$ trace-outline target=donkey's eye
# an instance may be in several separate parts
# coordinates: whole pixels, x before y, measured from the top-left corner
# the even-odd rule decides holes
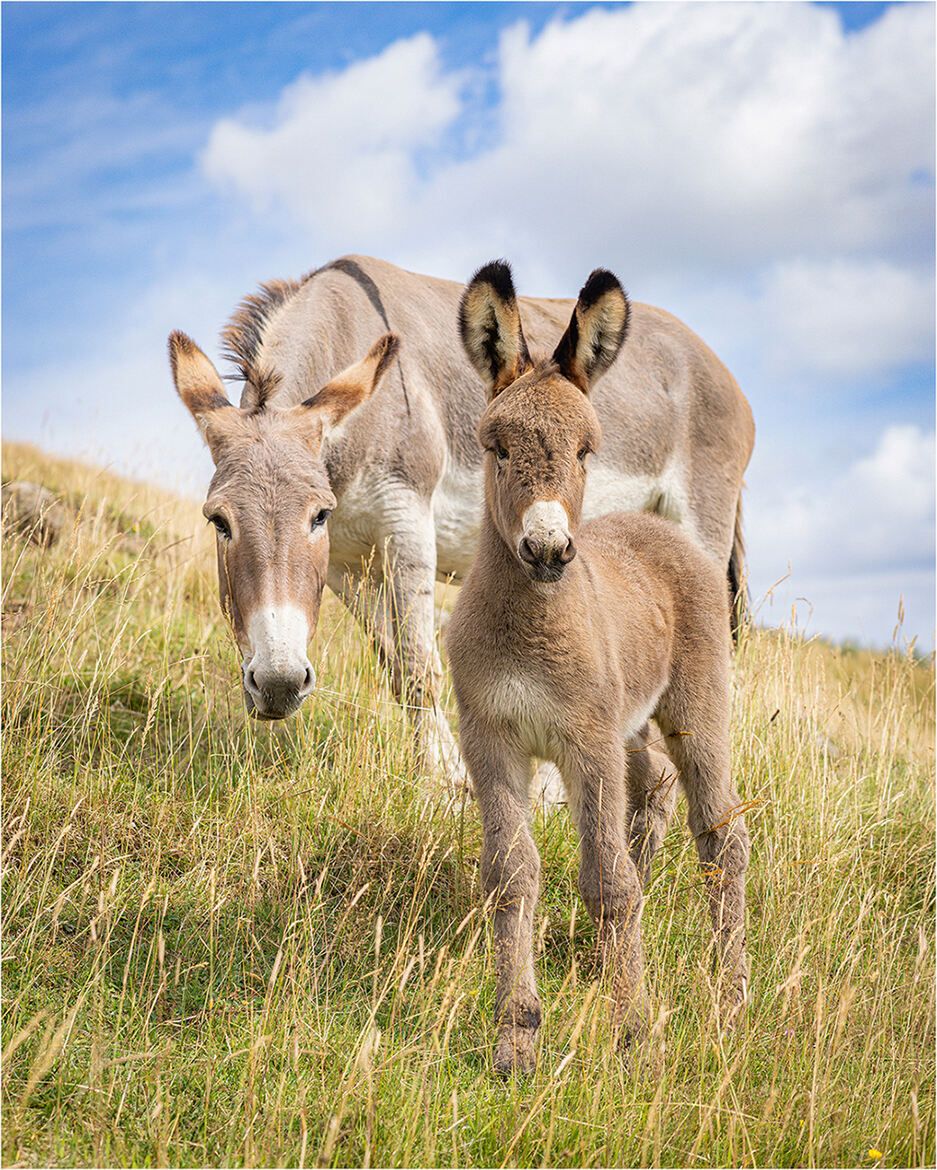
[[[218,533],[224,540],[231,540],[231,530],[227,521],[219,514],[214,514],[209,518],[210,522],[215,528]]]
[[[509,460],[509,453],[499,444],[495,444],[494,451],[498,465],[502,466]]]
[[[590,448],[587,446],[585,446],[578,451],[577,457],[580,463],[584,465],[586,457],[590,452]]]
[[[332,514],[330,509],[322,509],[311,519],[311,529],[314,530],[324,525]]]

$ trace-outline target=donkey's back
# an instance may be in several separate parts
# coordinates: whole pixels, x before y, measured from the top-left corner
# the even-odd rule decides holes
[[[351,255],[329,263],[293,287],[257,329],[252,363],[276,372],[278,397],[286,404],[307,399],[311,386],[335,375],[369,347],[378,333],[394,330],[405,342],[398,366],[388,380],[395,389],[377,396],[348,423],[341,450],[332,455],[340,487],[343,467],[412,476],[436,495],[438,571],[463,576],[474,552],[482,479],[476,428],[485,404],[479,382],[464,354],[455,326],[463,285],[405,271],[383,260]],[[651,306],[633,302],[625,346],[594,393],[594,404],[605,434],[602,447],[591,467],[585,505],[586,518],[616,510],[652,510],[678,523],[723,566],[741,558],[741,546],[734,548],[742,477],[753,447],[754,427],[750,407],[732,375],[706,345],[676,317]],[[521,297],[519,301],[530,345],[545,348],[566,325],[575,304],[574,300]]]

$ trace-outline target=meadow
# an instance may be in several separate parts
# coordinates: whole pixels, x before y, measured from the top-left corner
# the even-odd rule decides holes
[[[736,653],[733,740],[735,771],[753,841],[747,930],[753,974],[746,1027],[726,1038],[715,1029],[707,913],[682,799],[656,862],[643,921],[658,1069],[628,1066],[610,1046],[604,993],[589,964],[594,932],[576,891],[577,847],[566,810],[534,816],[543,866],[536,946],[544,1013],[538,1070],[530,1080],[499,1081],[491,1074],[493,959],[477,881],[481,834],[474,806],[428,799],[404,721],[365,637],[330,595],[311,655],[322,685],[297,718],[277,727],[251,724],[242,707],[234,643],[217,603],[212,536],[196,504],[16,445],[3,447],[3,477],[41,481],[67,503],[74,521],[49,549],[5,531],[3,562],[2,1161],[7,1166],[925,1166],[934,1164],[934,664],[901,643],[887,654],[841,648],[781,630],[748,629]]]

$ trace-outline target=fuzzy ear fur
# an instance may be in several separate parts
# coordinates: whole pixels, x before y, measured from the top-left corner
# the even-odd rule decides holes
[[[169,355],[173,378],[177,392],[198,423],[202,415],[214,410],[231,405],[224,391],[223,383],[213,364],[201,350],[184,332],[174,331],[169,338]]]
[[[460,305],[459,322],[462,341],[469,360],[484,382],[491,400],[531,367],[531,363],[522,328],[510,267],[505,261],[493,261],[477,270],[467,286]]]
[[[371,396],[398,355],[400,343],[396,335],[388,333],[377,340],[363,359],[349,367],[331,380],[313,396],[301,404],[305,408],[316,411],[327,431],[338,426],[347,415]]]
[[[210,430],[218,419],[218,412],[226,408],[234,410],[225,393],[223,383],[213,364],[195,343],[186,334],[175,330],[169,337],[169,355],[174,383],[180,397],[192,415],[204,437],[211,448]]]
[[[553,359],[562,374],[587,394],[595,383],[613,363],[625,339],[630,309],[628,299],[617,278],[607,269],[595,269],[582,288],[569,324],[553,355]]]

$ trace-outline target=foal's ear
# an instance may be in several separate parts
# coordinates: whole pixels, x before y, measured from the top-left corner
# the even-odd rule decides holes
[[[553,355],[553,360],[559,367],[561,373],[587,394],[595,382],[613,363],[625,338],[630,310],[628,299],[617,278],[608,270],[596,269],[590,275],[581,291],[569,324]]]
[[[371,397],[385,374],[397,357],[400,345],[399,337],[389,332],[374,343],[364,358],[337,375],[313,396],[302,403],[303,407],[316,411],[323,424],[325,432],[336,428],[349,413]]]
[[[207,442],[211,445],[209,429],[217,417],[217,412],[226,408],[234,409],[226,396],[221,378],[211,361],[187,335],[175,330],[169,337],[169,355],[174,383],[180,397],[194,418]]]
[[[469,360],[484,382],[491,400],[531,367],[531,363],[522,328],[510,267],[505,261],[494,261],[478,269],[467,286],[459,308],[459,323],[462,342]]]

